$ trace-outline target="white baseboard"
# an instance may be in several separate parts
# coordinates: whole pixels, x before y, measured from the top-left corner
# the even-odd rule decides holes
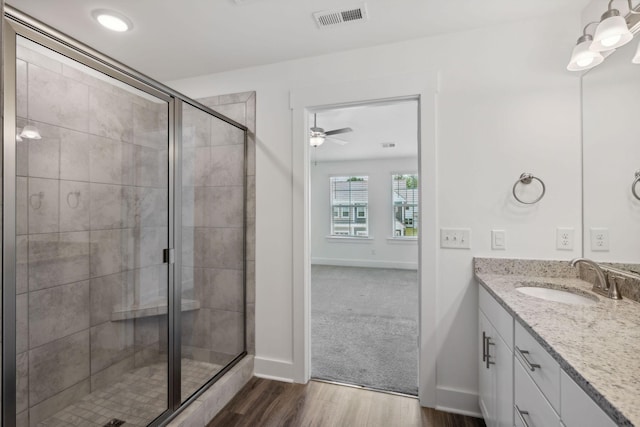
[[[324,258],[312,257],[311,263],[317,265],[342,266],[376,268],[404,269],[409,270],[418,270],[418,262],[386,261],[369,260],[355,259],[342,259]]]
[[[289,361],[278,360],[274,359],[263,358],[256,356],[254,359],[254,374],[256,377],[279,381],[293,383],[293,363]]]
[[[437,404],[435,409],[447,412],[482,418],[482,416],[478,402],[478,395],[477,393],[464,390],[442,387],[437,387]]]

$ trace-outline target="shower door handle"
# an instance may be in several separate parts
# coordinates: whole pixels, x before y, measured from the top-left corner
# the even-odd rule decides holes
[[[175,249],[171,248],[168,248],[163,250],[163,263],[174,264],[175,262]]]

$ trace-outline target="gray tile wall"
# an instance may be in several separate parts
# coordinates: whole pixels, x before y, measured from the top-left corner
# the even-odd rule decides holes
[[[245,201],[247,218],[246,241],[246,298],[244,302],[244,310],[246,314],[246,349],[249,354],[255,354],[255,220],[256,216],[255,189],[255,170],[256,98],[256,91],[246,92],[202,98],[197,101],[244,125],[248,128],[247,136],[246,171],[247,192]],[[219,122],[214,122],[212,128],[212,147],[221,149],[217,154],[222,154],[224,147],[223,141],[227,141],[231,137],[229,127]],[[220,177],[221,182],[240,180],[238,176],[227,176]],[[228,149],[225,153],[228,159],[236,159],[237,152]],[[211,215],[209,221],[219,221]],[[227,319],[217,321],[232,323]],[[220,290],[214,286],[213,295],[216,295],[216,289]],[[222,301],[227,301],[226,297],[220,297]],[[213,310],[220,310],[220,307],[214,307]],[[225,212],[223,207],[218,211]],[[231,296],[228,301],[233,301]]]
[[[43,139],[18,141],[17,216],[17,337],[18,385],[17,408],[21,425],[35,425],[90,392],[108,386],[129,370],[165,359],[163,344],[167,324],[163,316],[117,321],[111,321],[112,311],[166,300],[166,266],[162,262],[162,248],[167,247],[168,223],[168,194],[167,105],[150,101],[27,48],[18,47],[17,95],[18,127],[33,123],[40,131]]]

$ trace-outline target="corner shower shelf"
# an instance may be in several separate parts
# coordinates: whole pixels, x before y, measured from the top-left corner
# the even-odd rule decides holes
[[[111,321],[117,321],[156,316],[167,314],[167,300],[158,300],[150,303],[135,305],[119,308],[114,308],[114,310],[111,314]],[[196,300],[183,299],[181,311],[183,312],[194,311],[200,309],[200,302]]]

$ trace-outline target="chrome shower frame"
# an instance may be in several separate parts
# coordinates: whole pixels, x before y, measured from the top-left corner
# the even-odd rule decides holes
[[[181,301],[181,263],[180,250],[175,251],[177,255],[175,263],[168,263],[168,306],[173,309],[168,310],[168,395],[167,410],[152,422],[150,426],[166,425],[246,355],[247,318],[246,307],[246,250],[247,216],[246,208],[247,182],[247,127],[148,77],[62,33],[57,31],[9,6],[5,6],[2,26],[3,62],[2,78],[4,82],[3,105],[3,162],[2,280],[2,426],[16,426],[16,157],[16,41],[18,36],[24,37],[115,79],[167,102],[169,110],[168,128],[169,170],[168,194],[169,224],[167,247],[172,249],[181,246],[181,210],[182,106],[188,104],[243,131],[244,135],[243,230],[243,292],[245,307],[243,319],[244,327],[243,351],[188,399],[182,402],[181,389]]]

